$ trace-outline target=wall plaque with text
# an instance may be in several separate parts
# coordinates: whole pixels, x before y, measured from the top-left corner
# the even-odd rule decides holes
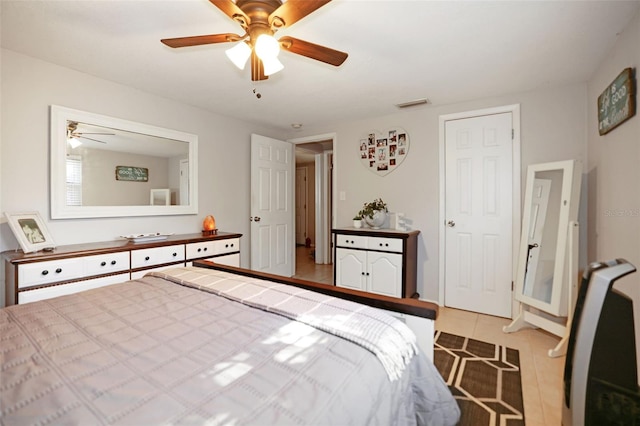
[[[116,180],[127,181],[148,182],[148,168],[137,167],[127,166],[116,166],[115,174],[116,176]]]
[[[634,78],[634,73],[632,68],[625,68],[616,78],[604,91],[598,98],[598,122],[599,134],[604,135],[636,114],[636,102]]]

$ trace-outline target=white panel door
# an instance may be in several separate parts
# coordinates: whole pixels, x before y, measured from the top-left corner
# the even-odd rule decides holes
[[[512,172],[512,113],[498,114],[446,121],[445,129],[445,306],[504,317],[512,317],[512,199],[513,195]]]
[[[175,200],[181,205],[187,205],[190,203],[189,196],[189,160],[180,160],[180,177],[179,179],[180,183],[179,196],[179,200]]]
[[[252,134],[251,141],[251,269],[286,276],[292,276],[294,268],[293,248],[294,242],[293,187],[293,147],[291,143]]]
[[[527,262],[523,287],[523,294],[530,297],[538,297],[533,294],[535,286],[537,272],[539,261],[542,242],[542,238],[547,214],[551,184],[551,179],[534,179],[531,203],[530,229],[527,230],[527,239],[528,245]],[[548,300],[541,296],[540,300]]]

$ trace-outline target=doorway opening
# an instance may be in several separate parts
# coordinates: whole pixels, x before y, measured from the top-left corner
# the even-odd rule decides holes
[[[296,180],[295,185],[296,191],[294,204],[295,208],[296,259],[294,276],[320,282],[333,283],[332,273],[331,230],[333,219],[333,147],[335,136],[331,134],[291,140],[295,147]]]

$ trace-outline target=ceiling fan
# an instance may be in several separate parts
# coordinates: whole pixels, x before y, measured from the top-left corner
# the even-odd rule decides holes
[[[82,141],[79,139],[84,139],[89,140],[100,143],[106,144],[107,142],[96,139],[85,135],[116,135],[113,133],[89,132],[78,132],[77,130],[79,122],[68,121],[67,128],[67,141],[71,144],[72,148],[74,148],[82,144]]]
[[[251,57],[251,75],[252,81],[264,80],[284,67],[276,57],[281,49],[335,66],[341,65],[349,54],[288,36],[276,40],[273,36],[277,30],[290,26],[332,0],[325,0],[263,0],[208,0],[233,20],[240,24],[245,32],[242,36],[230,33],[162,39],[161,42],[170,47],[175,48],[227,42],[238,42],[233,48],[227,50],[227,55],[240,69],[244,69],[245,62]]]

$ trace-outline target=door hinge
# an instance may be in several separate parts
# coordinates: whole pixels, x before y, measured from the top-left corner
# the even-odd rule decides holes
[[[513,293],[514,289],[514,283],[512,280],[511,285],[511,290]]]
[[[512,127],[512,133],[511,131],[512,136],[512,140],[514,140],[515,136],[515,131]]]

